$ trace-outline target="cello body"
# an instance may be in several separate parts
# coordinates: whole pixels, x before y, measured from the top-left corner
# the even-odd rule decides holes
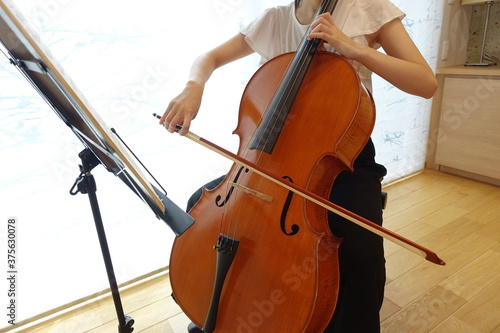
[[[338,294],[339,272],[337,252],[341,239],[332,234],[328,225],[327,210],[298,196],[235,163],[221,184],[212,190],[204,190],[200,199],[189,213],[196,220],[192,227],[175,239],[170,260],[170,279],[174,296],[185,314],[199,327],[204,327],[210,310],[218,271],[218,255],[214,247],[222,233],[238,241],[237,251],[220,288],[214,332],[232,333],[245,332],[322,332],[329,322],[334,312]],[[316,52],[281,129],[270,128],[268,132],[279,132],[271,153],[250,147],[276,93],[295,54],[287,53],[270,60],[257,71],[248,83],[241,100],[238,125],[234,132],[240,139],[238,155],[280,177],[324,198],[328,198],[336,176],[342,171],[352,169],[354,160],[364,147],[369,138],[375,122],[374,102],[362,84],[353,66],[342,57],[328,52]]]

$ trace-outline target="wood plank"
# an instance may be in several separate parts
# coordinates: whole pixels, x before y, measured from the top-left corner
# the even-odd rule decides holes
[[[495,199],[500,196],[499,187],[488,184],[475,181],[467,179],[465,179],[462,187],[458,189],[461,193],[465,193],[467,196],[460,200],[459,200],[452,204],[457,207],[471,211],[478,208],[485,203]]]
[[[186,333],[187,331],[187,327],[190,322],[190,321],[185,314],[181,313],[167,320],[176,333]]]
[[[466,238],[461,241],[456,242],[442,253],[442,257],[447,261],[447,266],[439,266],[428,263],[423,263],[386,285],[385,296],[399,306],[404,307],[412,302],[431,288],[437,285],[449,276],[457,272],[462,267],[469,263],[493,246],[493,242],[484,241],[483,237],[472,233]]]
[[[486,252],[451,276],[440,283],[439,285],[453,292],[463,298],[470,300],[496,280],[500,275],[500,266],[497,264],[500,263],[500,253],[491,250]],[[498,294],[500,296],[500,289]]]
[[[436,186],[430,186],[430,184],[414,189],[414,190],[396,198],[393,199],[392,192],[395,186],[388,187],[386,190],[389,196],[389,203],[387,208],[384,213],[384,217],[388,218],[399,213],[405,212],[408,209],[420,203],[441,195],[444,191],[451,190],[458,185],[441,180],[434,180]]]
[[[488,238],[500,243],[500,217],[499,217],[492,220],[485,225],[485,226],[475,232],[487,238]]]
[[[413,241],[419,243],[419,240],[439,229],[423,222],[414,212],[413,214],[409,212],[403,214],[399,214],[388,220],[384,220],[384,227]],[[402,249],[400,246],[388,240],[384,240],[384,249],[387,257]],[[437,251],[435,249],[420,243],[435,252]],[[418,206],[414,210],[419,211]],[[405,214],[409,215],[406,217],[403,215]]]
[[[438,252],[440,252],[454,245],[458,242],[466,240],[473,233],[483,227],[480,223],[461,217],[436,230],[436,231],[420,240],[422,245],[433,249]]]
[[[446,289],[438,286],[431,289],[421,296],[405,306],[403,309],[382,323],[381,328],[381,332],[428,332],[452,314],[458,309],[466,303],[466,300]]]
[[[169,318],[182,312],[170,297],[165,297],[163,299],[147,305],[127,314],[135,320],[134,326],[134,331],[138,331],[140,332],[149,329],[157,325],[159,320],[162,318]],[[117,332],[118,323],[115,317],[115,319],[85,332],[91,333],[112,332]],[[168,322],[161,325],[165,326],[170,326]],[[132,306],[135,304],[130,302],[129,302]],[[127,302],[125,298],[123,302]]]
[[[409,206],[405,209],[391,216],[391,219],[384,220],[384,225],[388,228],[396,232],[409,224],[438,211],[443,207],[465,197],[466,195],[455,191],[451,188],[439,194],[435,193],[427,195],[412,205]]]
[[[160,322],[155,325],[145,329],[139,332],[148,333],[155,333],[159,332],[166,333],[173,333],[177,332],[175,331],[167,320],[165,320]],[[186,332],[187,332],[186,328],[185,331]]]
[[[432,232],[421,238],[412,238],[418,243],[434,251],[446,261],[448,259],[440,253],[446,248],[455,244],[473,232],[481,228],[481,224],[460,218]],[[395,281],[398,277],[424,262],[420,258],[413,255],[409,255],[408,251],[401,249],[389,255],[386,254],[387,268],[387,276]]]
[[[495,282],[485,289],[457,312],[454,316],[481,332],[492,332],[499,327],[500,315],[500,278],[495,281]]]
[[[388,241],[384,241],[384,248],[387,262],[386,266],[387,276],[393,279],[395,279],[405,273],[422,263],[424,259],[405,249],[403,249],[399,246]],[[422,239],[436,231],[436,228],[420,221],[417,221],[398,231],[399,234],[411,240],[417,241]]]
[[[491,200],[487,201],[482,205],[475,209],[472,210],[467,214],[463,217],[485,224],[499,217],[500,217],[500,199],[497,195]]]
[[[91,330],[104,324],[110,322],[114,322],[115,333],[118,324],[115,307],[112,299],[109,293],[103,297],[95,300],[91,303],[80,307],[68,313],[64,313],[51,320],[25,329],[21,328],[17,331],[20,333],[28,333],[35,332],[39,333],[60,332],[57,328],[64,327],[67,332],[82,332]],[[120,294],[125,314],[131,313],[137,309],[157,301],[170,295],[171,289],[168,280],[168,275],[165,272],[143,282],[121,289]],[[140,292],[145,289],[149,291],[146,293]]]
[[[380,320],[383,321],[390,317],[402,309],[400,307],[386,298],[384,298],[384,301],[382,307],[380,311]]]
[[[439,326],[429,332],[432,333],[448,333],[452,332],[469,333],[483,333],[476,329],[468,325],[468,324],[453,316],[451,316],[441,323]]]
[[[459,218],[469,213],[469,210],[463,208],[456,204],[457,201],[462,201],[463,199],[455,201],[448,205],[443,206],[438,210],[422,218],[420,221],[437,228],[444,226],[449,223],[450,223]]]

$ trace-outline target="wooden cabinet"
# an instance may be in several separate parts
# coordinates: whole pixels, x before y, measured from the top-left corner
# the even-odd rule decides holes
[[[429,141],[428,166],[440,170],[457,174],[500,185],[500,66],[488,68],[478,68],[458,66],[437,70],[439,88],[434,100]]]

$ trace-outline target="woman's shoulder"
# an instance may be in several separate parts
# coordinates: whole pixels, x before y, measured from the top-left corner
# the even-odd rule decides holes
[[[402,11],[389,0],[351,0],[354,2],[347,20],[345,30],[344,32],[351,37],[361,35],[373,34],[385,24],[397,18],[402,19],[406,15]]]
[[[367,10],[381,8],[394,7],[398,8],[394,5],[394,3],[389,0],[353,0],[355,4],[355,8],[356,7],[362,10]]]

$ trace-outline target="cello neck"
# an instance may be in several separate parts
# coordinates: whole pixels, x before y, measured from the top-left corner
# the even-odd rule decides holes
[[[308,36],[311,31],[309,28],[303,38],[297,50],[297,54],[302,54],[309,55],[314,54],[318,47],[321,40],[317,39],[308,40]],[[329,12],[329,13],[333,14],[334,11],[339,1],[340,0],[323,0],[322,4],[317,11],[312,22],[314,22],[319,15]]]
[[[308,36],[310,32],[310,27],[303,38],[276,92],[268,107],[267,111],[250,143],[249,149],[256,149],[271,154],[281,132],[293,103],[320,43],[321,39],[315,39],[309,40]],[[324,0],[315,15],[315,19],[320,15],[327,12],[333,13],[334,10],[339,0]]]

